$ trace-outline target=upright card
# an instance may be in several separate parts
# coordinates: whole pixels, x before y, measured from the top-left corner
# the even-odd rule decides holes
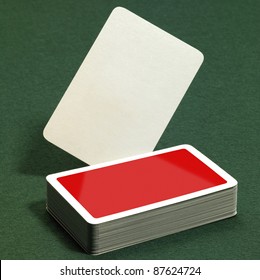
[[[123,8],[115,8],[111,14],[54,112],[44,130],[44,137],[49,141],[90,165],[153,151],[156,145],[203,61],[203,55],[199,51],[129,11]]]

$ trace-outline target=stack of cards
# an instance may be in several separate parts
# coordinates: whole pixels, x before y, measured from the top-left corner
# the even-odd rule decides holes
[[[176,147],[154,152],[143,155],[63,172],[47,176],[48,187],[47,192],[47,210],[75,239],[86,251],[92,254],[98,254],[181,231],[236,215],[236,209],[237,181],[193,147],[188,145],[182,145]]]

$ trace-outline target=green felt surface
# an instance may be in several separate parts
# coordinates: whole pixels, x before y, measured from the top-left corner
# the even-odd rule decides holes
[[[0,259],[260,259],[260,217],[259,146],[260,123],[259,66],[259,25],[260,1],[168,0],[135,0],[123,1],[101,0],[15,0],[1,0],[0,5],[0,185]],[[159,149],[186,143],[193,145],[238,180],[239,184],[238,207],[238,215],[232,218],[95,257],[85,254],[75,242],[45,211],[46,188],[45,178],[47,174],[83,166],[84,164],[43,139],[42,130],[47,122],[112,9],[117,6],[125,7],[172,34],[202,51],[206,57],[203,65],[155,149]]]

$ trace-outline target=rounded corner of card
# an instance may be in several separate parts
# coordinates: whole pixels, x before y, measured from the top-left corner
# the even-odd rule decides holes
[[[46,181],[49,183],[51,183],[51,182],[53,179],[53,175],[47,175],[46,177]]]
[[[233,187],[237,187],[238,186],[238,182],[234,177],[230,176],[232,178],[229,180],[233,181],[231,183]]]
[[[119,6],[115,7],[112,11],[111,14],[118,13],[124,13],[129,11],[125,8],[121,6]]]
[[[49,141],[48,132],[48,124],[44,127],[43,132],[43,137],[48,141]]]
[[[200,63],[202,64],[204,60],[204,55],[201,51],[197,50],[199,58],[200,58]]]
[[[188,144],[184,144],[177,146],[181,149],[185,149],[189,151],[194,149],[194,147],[192,145]]]

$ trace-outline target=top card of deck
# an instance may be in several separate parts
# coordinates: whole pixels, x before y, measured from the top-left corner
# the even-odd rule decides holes
[[[123,8],[115,8],[111,14],[57,107],[44,130],[44,137],[49,141],[90,165],[153,151],[162,134],[199,68],[203,60],[203,55],[199,51],[129,11]]]
[[[47,176],[48,183],[88,222],[94,224],[101,223],[133,215],[166,206],[204,196],[220,191],[235,187],[238,182],[222,169],[193,147],[189,145],[181,145],[166,149],[132,157],[71,170],[58,173]]]

